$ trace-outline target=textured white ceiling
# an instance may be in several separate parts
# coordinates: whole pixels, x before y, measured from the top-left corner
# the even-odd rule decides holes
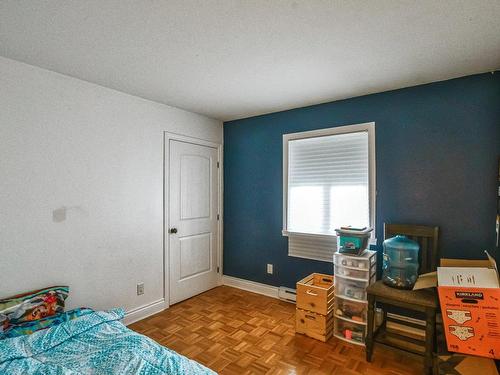
[[[224,120],[244,117],[488,71],[500,68],[500,0],[347,0],[343,1],[233,0],[179,0],[175,1],[147,0],[0,0],[0,55],[25,62],[132,94]]]

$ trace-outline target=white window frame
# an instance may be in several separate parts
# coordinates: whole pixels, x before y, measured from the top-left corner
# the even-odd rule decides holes
[[[368,132],[369,182],[369,206],[370,226],[374,229],[370,243],[374,243],[376,240],[375,232],[376,206],[376,170],[375,137],[375,122],[368,122],[359,124],[340,126],[336,127],[288,134],[283,134],[283,228],[282,232],[283,236],[290,236],[294,235],[307,236],[314,238],[334,238],[337,236],[331,235],[313,234],[307,233],[289,232],[287,228],[288,192],[288,168],[289,146],[289,141],[303,139],[351,133],[360,132]],[[313,256],[309,259],[316,259]]]

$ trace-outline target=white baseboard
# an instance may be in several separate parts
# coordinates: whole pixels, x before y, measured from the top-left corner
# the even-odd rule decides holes
[[[222,284],[244,290],[267,296],[274,298],[279,298],[279,288],[277,287],[252,281],[242,279],[234,277],[223,275],[222,280]]]
[[[128,325],[165,310],[167,306],[163,298],[153,302],[139,307],[126,312],[123,322],[126,325]]]

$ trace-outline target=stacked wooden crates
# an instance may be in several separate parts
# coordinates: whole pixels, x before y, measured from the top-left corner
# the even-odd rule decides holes
[[[314,273],[297,282],[296,288],[296,332],[301,333],[318,340],[325,342],[333,335],[334,297],[334,276],[317,273]]]

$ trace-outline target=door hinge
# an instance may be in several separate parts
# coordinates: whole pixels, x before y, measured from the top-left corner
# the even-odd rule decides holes
[[[220,166],[220,164],[218,160],[217,162],[217,168],[221,167]]]
[[[220,216],[221,215],[217,214],[217,220],[220,220]]]
[[[219,273],[220,269],[221,268],[217,267],[217,273]]]

